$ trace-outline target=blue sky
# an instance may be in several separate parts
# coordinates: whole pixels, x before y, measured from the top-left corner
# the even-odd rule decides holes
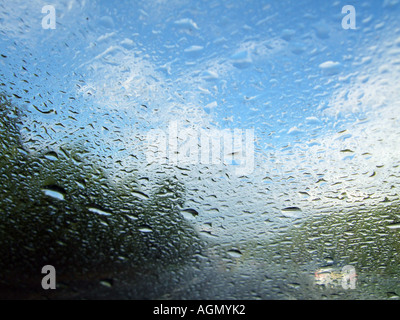
[[[41,26],[41,7],[50,2],[38,1],[6,1],[0,4],[0,52],[1,78],[6,92],[17,95],[15,102],[24,110],[25,118],[21,131],[28,150],[57,150],[61,145],[82,139],[89,141],[92,153],[91,161],[97,161],[109,169],[110,179],[115,182],[124,179],[121,168],[133,168],[137,175],[156,175],[157,167],[138,165],[135,155],[143,161],[143,135],[151,129],[166,129],[171,121],[178,119],[185,125],[194,128],[254,128],[256,136],[256,168],[252,176],[225,178],[220,168],[191,168],[190,177],[181,176],[193,198],[187,204],[203,211],[198,219],[199,228],[211,218],[231,227],[226,229],[231,233],[239,218],[249,223],[245,213],[240,218],[231,212],[253,212],[253,224],[266,220],[269,213],[277,221],[282,218],[281,207],[299,206],[307,215],[334,206],[351,207],[378,203],[388,196],[399,199],[391,186],[398,185],[399,143],[399,111],[400,27],[398,20],[400,5],[396,0],[374,1],[272,1],[117,1],[53,1],[57,14],[57,29],[44,31]],[[352,3],[357,13],[357,30],[342,30],[342,6]],[[167,174],[182,174],[173,168],[164,168]],[[207,197],[212,193],[217,194],[217,201]],[[347,200],[338,200],[345,191]],[[211,177],[220,177],[217,182],[210,182]],[[213,216],[216,206],[219,210],[218,217]],[[199,186],[199,176],[204,182]]]

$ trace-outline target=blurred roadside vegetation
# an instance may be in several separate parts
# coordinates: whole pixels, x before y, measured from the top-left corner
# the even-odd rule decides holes
[[[120,269],[129,268],[135,273],[146,272],[156,272],[157,268],[184,263],[187,257],[197,252],[202,245],[195,231],[187,225],[179,210],[184,201],[184,187],[173,179],[154,182],[158,186],[154,194],[144,195],[137,190],[136,177],[131,177],[128,184],[121,186],[111,185],[100,166],[85,159],[86,142],[80,141],[73,145],[64,145],[61,152],[46,150],[39,154],[31,155],[25,150],[20,138],[19,127],[21,119],[18,107],[12,104],[4,92],[0,97],[0,199],[0,288],[3,287],[3,293],[13,288],[40,287],[41,269],[44,265],[51,264],[56,268],[58,280],[67,282],[72,279],[92,279],[98,277],[109,277]]]

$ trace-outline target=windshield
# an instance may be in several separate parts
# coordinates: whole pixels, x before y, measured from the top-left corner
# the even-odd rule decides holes
[[[400,166],[400,5],[397,0],[316,2],[308,0],[260,1],[203,1],[163,0],[145,1],[17,0],[0,2],[0,267],[0,297],[35,298],[212,299],[391,299],[399,296],[400,214],[399,208]],[[57,290],[52,290],[45,266],[54,267]]]

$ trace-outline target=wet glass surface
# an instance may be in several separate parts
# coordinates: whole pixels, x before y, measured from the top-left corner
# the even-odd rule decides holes
[[[117,1],[52,1],[0,1],[0,282],[1,298],[245,299],[399,299],[400,210],[399,206],[400,158],[400,2],[396,0],[372,1],[352,1],[352,9],[346,1],[325,2],[307,1]],[[53,265],[57,272],[57,290],[44,290],[40,285],[44,265]]]

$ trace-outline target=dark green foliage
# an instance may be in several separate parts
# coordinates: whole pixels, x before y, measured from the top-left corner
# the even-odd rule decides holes
[[[135,176],[131,178],[132,186],[125,184],[123,188],[111,185],[102,168],[88,161],[85,157],[85,147],[83,143],[63,147],[61,152],[51,159],[46,158],[46,152],[30,156],[20,141],[18,126],[19,117],[17,108],[7,101],[5,95],[0,95],[0,183],[1,187],[0,200],[0,283],[7,285],[17,285],[25,282],[32,276],[40,276],[41,267],[48,264],[55,266],[59,275],[66,278],[97,273],[114,272],[120,268],[128,267],[138,271],[157,268],[163,266],[181,264],[192,254],[199,250],[200,242],[196,234],[185,222],[178,211],[184,200],[184,188],[176,181],[153,182],[158,186],[148,199],[140,199],[133,193]],[[53,190],[64,196],[61,200],[47,195],[44,190]],[[143,225],[152,230],[151,232],[140,232]]]

